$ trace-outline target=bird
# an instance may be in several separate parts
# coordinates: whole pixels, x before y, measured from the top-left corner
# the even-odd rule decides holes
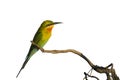
[[[36,46],[32,44],[31,45],[28,53],[23,64],[18,73],[16,77],[17,78],[22,70],[23,68],[24,70],[24,66],[25,67],[27,63],[30,59],[39,49],[38,47],[39,46],[41,48],[45,47],[44,46],[47,42],[51,36],[52,30],[54,26],[54,25],[62,23],[63,22],[54,22],[50,20],[47,20],[43,21],[39,28],[38,29],[38,30],[35,35],[33,39],[33,42],[38,45],[38,46]]]

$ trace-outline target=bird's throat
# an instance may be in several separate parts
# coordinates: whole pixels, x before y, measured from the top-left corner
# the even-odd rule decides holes
[[[49,32],[51,32],[53,27],[53,25],[49,26],[45,29]]]

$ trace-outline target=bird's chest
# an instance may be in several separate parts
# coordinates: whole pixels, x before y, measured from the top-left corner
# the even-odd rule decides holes
[[[43,47],[49,39],[51,35],[51,31],[50,33],[48,30],[44,30],[40,33],[42,33],[41,37],[38,42],[38,45],[41,47]]]
[[[51,35],[51,34],[52,33],[47,31],[45,29],[43,33],[42,31],[42,40],[41,41],[43,45],[48,41]]]
[[[46,32],[43,33],[43,38],[41,39],[45,40],[48,40],[50,38],[51,34],[52,33],[50,33],[46,31]]]

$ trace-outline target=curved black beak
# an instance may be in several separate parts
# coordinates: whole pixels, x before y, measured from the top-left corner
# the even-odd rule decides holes
[[[53,22],[52,24],[46,25],[49,26],[59,24],[63,23],[61,22]]]
[[[53,25],[57,24],[61,24],[63,22],[54,22]]]

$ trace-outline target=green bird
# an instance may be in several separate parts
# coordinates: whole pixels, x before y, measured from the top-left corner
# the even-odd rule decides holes
[[[59,24],[62,22],[54,22],[50,20],[47,20],[43,21],[43,22],[36,33],[33,39],[33,42],[39,46],[39,47],[43,48],[44,46],[51,36],[51,33],[53,28],[55,24]],[[21,68],[16,77],[17,78],[20,73],[23,68],[24,70],[24,66],[25,67],[27,63],[30,59],[39,49],[39,48],[32,44],[31,45],[31,46],[25,60]]]

